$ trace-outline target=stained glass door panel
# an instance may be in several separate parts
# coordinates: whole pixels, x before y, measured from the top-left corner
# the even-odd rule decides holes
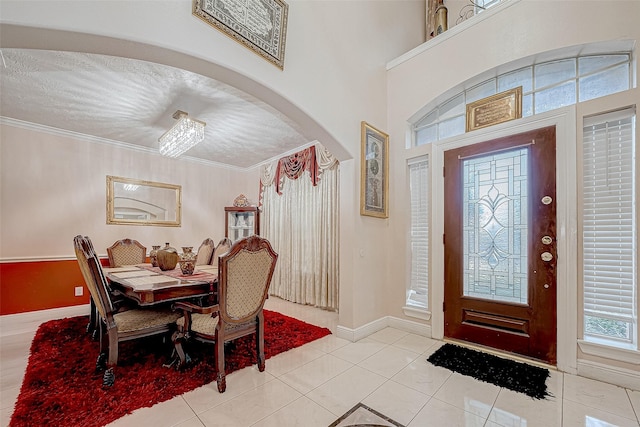
[[[446,337],[480,344],[532,357],[553,364],[556,360],[556,257],[555,142],[555,127],[550,127],[451,150],[444,152],[445,168],[445,300],[444,308]]]
[[[528,184],[527,176],[528,148],[519,148],[514,150],[480,156],[462,160],[463,182],[463,242],[464,296],[525,304],[528,300],[527,283]]]

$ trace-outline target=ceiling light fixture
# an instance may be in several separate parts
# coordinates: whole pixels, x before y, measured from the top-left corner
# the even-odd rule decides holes
[[[159,138],[161,154],[170,157],[177,157],[196,145],[204,139],[204,129],[206,123],[195,119],[189,118],[188,113],[178,110],[171,116],[179,121]]]

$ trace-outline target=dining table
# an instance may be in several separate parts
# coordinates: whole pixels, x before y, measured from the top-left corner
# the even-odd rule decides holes
[[[140,306],[150,306],[184,300],[209,298],[209,303],[214,303],[217,295],[217,268],[209,265],[197,266],[192,275],[184,275],[178,266],[172,270],[162,270],[149,264],[138,264],[111,268],[105,266],[103,270],[112,290],[126,298],[134,301]]]

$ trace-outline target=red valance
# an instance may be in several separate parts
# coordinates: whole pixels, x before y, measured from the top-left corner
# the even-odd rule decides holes
[[[274,182],[275,180],[276,190],[278,194],[282,194],[282,188],[284,184],[284,180],[285,176],[293,181],[303,175],[304,171],[308,171],[312,182],[313,186],[317,186],[319,179],[319,168],[316,159],[316,150],[314,145],[310,147],[289,156],[281,158],[278,162]]]

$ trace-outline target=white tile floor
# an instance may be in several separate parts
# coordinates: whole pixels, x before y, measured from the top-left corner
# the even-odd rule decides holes
[[[526,396],[463,376],[429,364],[425,359],[440,346],[441,342],[388,327],[354,344],[332,335],[266,360],[266,372],[260,373],[254,366],[232,373],[227,378],[227,392],[217,393],[215,382],[150,408],[144,408],[112,423],[111,427],[147,426],[154,427],[251,426],[260,427],[283,426],[326,427],[354,406],[360,402],[408,427],[423,426],[548,427],[557,426],[570,427],[639,426],[640,392],[553,371],[547,385],[554,397],[543,400],[534,400]],[[21,384],[33,332],[3,338],[0,351],[1,426],[8,426],[11,412]],[[314,324],[327,327],[336,333],[337,314],[293,304],[274,298],[269,298],[266,307]]]

